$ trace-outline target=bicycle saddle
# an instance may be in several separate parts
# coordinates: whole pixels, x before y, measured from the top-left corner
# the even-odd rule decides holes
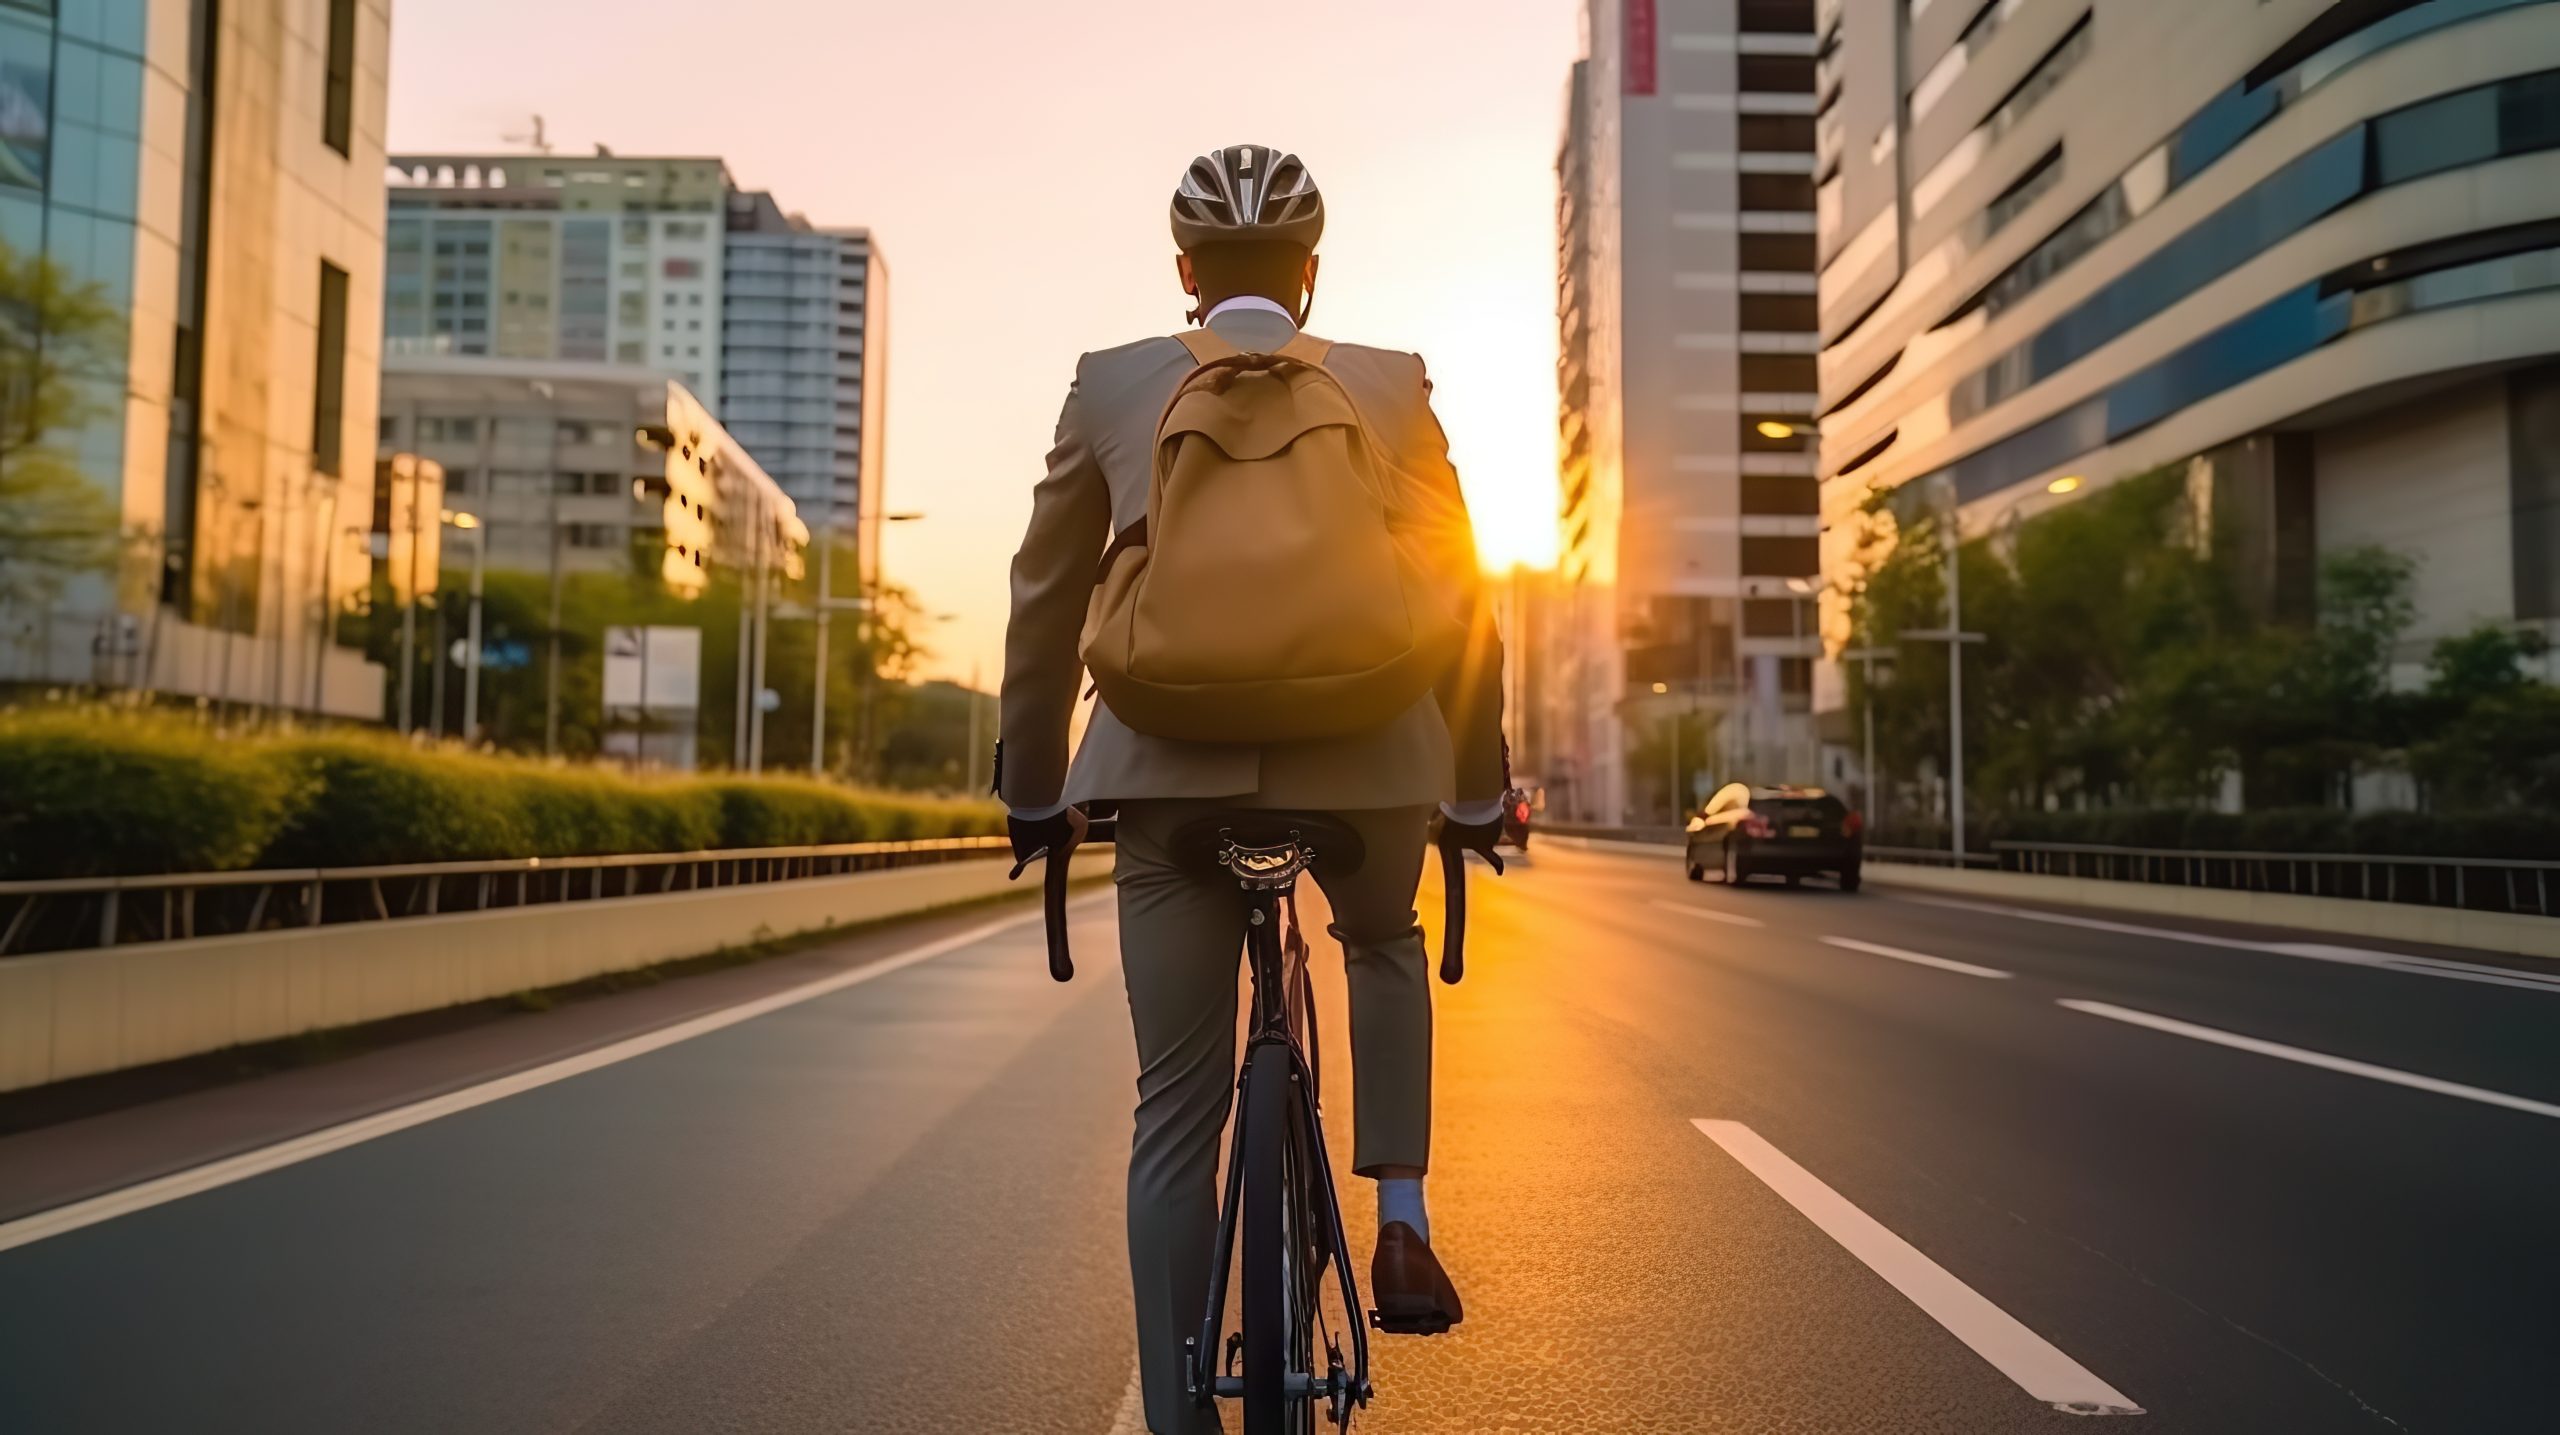
[[[1365,845],[1355,829],[1325,814],[1236,808],[1212,813],[1183,824],[1172,836],[1172,851],[1178,865],[1206,877],[1224,874],[1252,881],[1252,868],[1264,868],[1277,886],[1309,866],[1320,866],[1328,876],[1343,876],[1358,871],[1365,858]],[[1245,870],[1230,866],[1230,852],[1247,858]],[[1293,846],[1299,850],[1293,860],[1289,851]]]

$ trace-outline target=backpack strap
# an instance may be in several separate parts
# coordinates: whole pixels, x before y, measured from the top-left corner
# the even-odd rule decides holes
[[[1196,367],[1242,356],[1243,351],[1205,326],[1174,334],[1174,338],[1188,350]]]
[[[1198,367],[1243,356],[1244,351],[1203,325],[1172,336],[1183,344]],[[1299,332],[1274,354],[1313,366],[1321,367],[1333,346],[1331,342]]]

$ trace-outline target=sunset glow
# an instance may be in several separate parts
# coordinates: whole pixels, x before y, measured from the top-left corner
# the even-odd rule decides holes
[[[1019,0],[939,7],[822,0],[740,0],[712,24],[680,0],[446,0],[401,11],[392,44],[392,148],[494,150],[540,112],[560,153],[605,143],[621,154],[720,155],[744,186],[774,189],[820,224],[870,226],[889,266],[888,504],[927,515],[890,531],[887,575],[948,620],[927,636],[938,675],[1000,672],[1007,568],[1077,355],[1181,325],[1164,207],[1183,164],[1203,148],[1249,140],[1298,150],[1323,185],[1331,218],[1312,329],[1324,337],[1422,352],[1490,566],[1553,561],[1555,492],[1554,170],[1562,87],[1578,43],[1573,0],[1306,0],[1280,37],[1259,13],[1146,0],[1076,8]]]

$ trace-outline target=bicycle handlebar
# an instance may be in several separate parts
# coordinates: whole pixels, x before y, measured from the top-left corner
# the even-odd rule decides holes
[[[1045,859],[1042,899],[1049,972],[1055,982],[1069,982],[1074,974],[1066,920],[1066,906],[1072,859],[1076,847],[1095,843],[1110,844],[1116,840],[1116,820],[1109,818],[1093,819],[1082,838],[1062,851],[1043,849],[1014,864],[1010,877],[1017,880],[1031,862]],[[1442,983],[1454,985],[1463,979],[1467,881],[1465,849],[1434,843],[1441,855],[1445,905],[1443,949],[1439,972]],[[1499,857],[1487,857],[1498,875],[1503,869]]]

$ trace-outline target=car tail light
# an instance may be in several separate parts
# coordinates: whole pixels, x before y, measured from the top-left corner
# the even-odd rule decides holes
[[[1764,816],[1755,813],[1745,817],[1741,826],[1746,836],[1765,839],[1774,836],[1774,828]]]
[[[1855,838],[1861,835],[1863,828],[1863,819],[1859,813],[1852,811],[1844,817],[1841,830],[1844,838]]]

